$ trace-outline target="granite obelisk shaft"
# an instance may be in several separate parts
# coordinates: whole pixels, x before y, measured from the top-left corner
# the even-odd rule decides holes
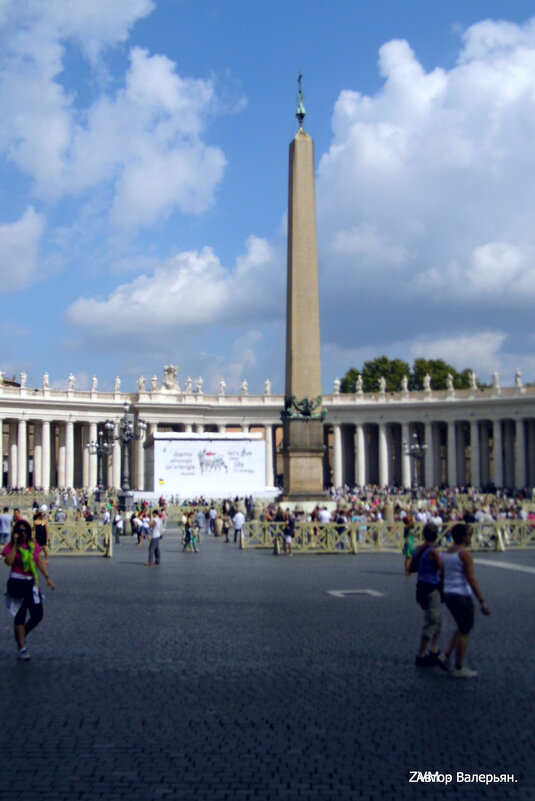
[[[290,146],[288,228],[285,410],[283,416],[284,489],[286,497],[293,499],[318,496],[323,493],[323,463],[324,451],[321,394],[320,334],[316,228],[314,161],[313,141],[301,127]]]

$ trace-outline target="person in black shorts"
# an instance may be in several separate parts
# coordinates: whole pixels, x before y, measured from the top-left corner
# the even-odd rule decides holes
[[[464,667],[464,659],[467,648],[469,635],[474,623],[474,611],[473,594],[480,603],[482,614],[487,615],[491,614],[484,599],[475,576],[472,555],[468,549],[471,542],[471,533],[469,527],[464,523],[458,523],[453,527],[451,532],[453,544],[443,556],[444,594],[445,602],[457,625],[457,629],[452,636],[445,650],[445,658],[449,661],[450,654],[455,651],[455,667],[450,674],[458,678],[473,678],[477,677],[477,671]]]
[[[45,563],[48,564],[49,560],[48,547],[48,542],[49,538],[46,517],[46,513],[43,511],[39,511],[35,517],[33,527],[33,536],[38,545],[42,548],[45,559]]]

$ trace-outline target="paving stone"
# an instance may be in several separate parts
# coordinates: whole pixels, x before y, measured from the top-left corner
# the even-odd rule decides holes
[[[349,801],[464,799],[531,801],[535,798],[535,746],[531,705],[534,672],[531,651],[535,575],[476,565],[476,571],[492,612],[487,620],[478,614],[467,661],[481,671],[477,681],[458,682],[437,669],[416,670],[414,660],[422,614],[415,602],[415,581],[404,576],[402,556],[388,554],[276,557],[267,551],[241,551],[214,539],[204,538],[199,555],[182,553],[175,531],[165,536],[160,568],[145,568],[146,550],[125,537],[112,560],[96,558],[55,558],[49,566],[58,591],[46,593],[44,622],[27,638],[32,661],[17,663],[7,612],[0,617],[0,660],[3,719],[2,762],[2,800],[139,801],[168,798],[194,801],[280,800]],[[517,784],[409,783],[410,771],[516,774]],[[535,552],[506,552],[498,559],[535,567]],[[372,589],[384,594],[336,597],[329,594],[332,589]],[[39,754],[35,772],[27,770],[26,753]],[[454,628],[446,610],[447,634]]]

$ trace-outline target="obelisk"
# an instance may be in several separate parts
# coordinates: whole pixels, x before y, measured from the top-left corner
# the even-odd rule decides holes
[[[324,455],[322,394],[321,383],[318,276],[317,259],[314,161],[313,141],[303,130],[305,112],[301,87],[301,74],[299,74],[297,116],[300,128],[290,145],[289,162],[286,347],[285,408],[281,415],[283,427],[284,493],[289,500],[323,495],[323,459]]]

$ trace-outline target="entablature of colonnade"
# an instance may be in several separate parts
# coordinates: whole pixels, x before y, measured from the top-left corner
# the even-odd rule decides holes
[[[353,424],[357,422],[377,424],[435,420],[444,422],[477,419],[502,419],[535,416],[535,386],[501,388],[499,394],[491,388],[473,390],[384,393],[366,394],[335,393],[330,396],[324,396],[324,404],[328,411],[328,422],[332,424]]]
[[[73,420],[89,423],[122,416],[124,402],[130,403],[133,411],[148,422],[163,425],[197,424],[222,425],[276,425],[280,423],[280,412],[284,406],[284,396],[271,393],[270,386],[261,394],[249,394],[245,381],[239,394],[225,394],[224,389],[217,394],[204,393],[198,379],[196,387],[152,386],[150,390],[140,389],[138,393],[102,392],[95,389],[86,391],[71,389],[62,390],[45,388],[13,387],[0,384],[0,419],[16,419],[60,421]],[[439,420],[443,421],[535,417],[535,386],[517,386],[512,387],[480,389],[366,394],[334,392],[322,398],[328,414],[326,424],[345,424]]]
[[[190,391],[160,387],[136,393],[69,390],[33,389],[26,387],[13,387],[0,384],[0,420],[21,419],[57,422],[73,420],[83,423],[97,422],[109,418],[114,419],[122,415],[125,402],[129,404],[134,412],[149,423],[156,423],[160,425],[195,424],[204,423],[212,425],[272,425],[280,422],[280,412],[284,406],[284,397],[265,392],[260,395],[252,395],[242,390],[241,394],[231,395],[222,394],[210,395],[198,390]]]

